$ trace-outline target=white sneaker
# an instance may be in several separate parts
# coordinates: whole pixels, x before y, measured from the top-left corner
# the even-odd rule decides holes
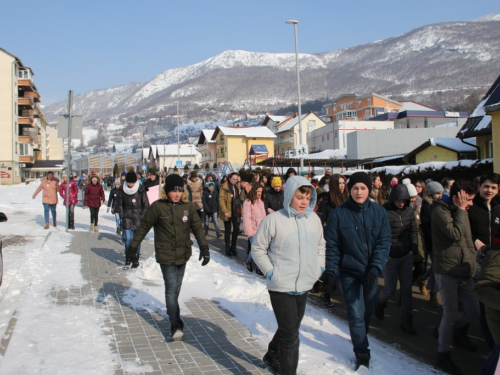
[[[183,336],[183,331],[181,329],[177,329],[173,334],[172,337],[174,341],[178,341],[182,340]]]

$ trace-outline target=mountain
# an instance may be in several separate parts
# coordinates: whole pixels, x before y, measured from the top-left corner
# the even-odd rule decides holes
[[[316,54],[300,54],[299,59],[302,102],[318,100],[325,101],[344,93],[363,94],[373,92],[388,96],[397,100],[410,99],[442,108],[461,102],[474,91],[485,92],[500,72],[500,14],[493,14],[472,21],[440,23],[424,26],[395,37],[336,51]],[[133,83],[113,88],[91,91],[74,97],[73,113],[83,114],[85,120],[110,118],[115,116],[162,115],[175,115],[177,100],[187,117],[183,121],[206,121],[218,119],[234,113],[261,113],[285,107],[296,102],[296,70],[294,54],[261,53],[236,50],[228,50],[214,57],[190,66],[167,70],[146,83]],[[57,114],[66,112],[67,102],[60,102],[45,107],[44,111],[49,120],[55,121]]]

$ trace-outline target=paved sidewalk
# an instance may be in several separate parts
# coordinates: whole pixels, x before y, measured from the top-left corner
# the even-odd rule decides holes
[[[247,328],[237,321],[230,311],[219,306],[217,302],[205,299],[195,298],[186,303],[189,313],[184,312],[185,333],[183,342],[173,342],[170,335],[170,324],[165,317],[145,309],[137,310],[124,302],[123,297],[131,286],[126,276],[129,271],[123,270],[123,246],[117,240],[116,236],[109,233],[90,234],[83,232],[72,232],[73,238],[69,252],[82,255],[82,276],[90,282],[81,288],[72,288],[68,290],[54,290],[51,295],[56,298],[58,304],[83,305],[92,306],[97,309],[104,309],[108,316],[105,324],[107,329],[105,333],[111,336],[111,350],[116,356],[117,367],[115,374],[128,374],[127,369],[132,373],[137,374],[137,370],[142,367],[147,374],[270,374],[261,359],[267,350],[251,334]],[[146,258],[153,252],[152,245],[143,244],[142,253]],[[140,294],[148,292],[135,290]]]

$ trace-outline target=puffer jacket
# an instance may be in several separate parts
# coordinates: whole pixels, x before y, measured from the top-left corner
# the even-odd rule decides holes
[[[199,177],[197,180],[193,182],[190,178],[188,181],[188,188],[192,203],[194,204],[197,210],[202,210],[203,208],[202,198],[203,190],[203,182]]]
[[[139,227],[144,216],[149,206],[149,201],[147,197],[146,190],[143,185],[139,185],[137,191],[132,194],[127,194],[128,188],[125,183],[121,188],[117,198],[117,203],[115,209],[115,213],[118,213],[121,219],[122,228],[129,230],[136,231]]]
[[[278,192],[272,188],[271,188],[266,192],[265,199],[265,205],[266,213],[269,214],[268,208],[269,209],[271,209],[275,212],[283,208],[284,208],[284,194],[283,189]]]
[[[324,256],[325,244],[320,218],[313,212],[316,201],[316,193],[314,188],[307,179],[299,176],[293,176],[288,179],[285,191],[285,208],[266,216],[262,221],[253,239],[251,251],[253,259],[262,272],[266,275],[272,270],[272,278],[267,280],[267,286],[269,290],[279,292],[305,292],[311,289],[320,276],[324,266],[325,254]],[[297,189],[302,186],[312,186],[312,197],[308,208],[305,214],[296,214],[291,210],[290,202]]]
[[[192,231],[197,241],[200,248],[208,247],[202,226],[201,220],[192,202],[180,200],[177,204],[169,200],[162,188],[160,194],[160,199],[154,202],[148,209],[130,245],[129,252],[136,252],[139,245],[152,227],[154,227],[154,241],[156,261],[161,264],[172,265],[181,265],[186,263],[190,258],[192,254],[192,242],[190,236],[190,231]]]
[[[391,231],[386,210],[381,206],[368,199],[360,206],[350,197],[345,203],[338,207],[329,215],[325,229],[326,249],[326,271],[338,275],[348,275],[360,281],[366,280],[367,273],[371,272],[379,276],[386,264],[391,244]]]
[[[473,242],[478,239],[486,245],[491,246],[493,243],[493,235],[495,234],[492,230],[492,214],[496,205],[496,201],[492,200],[491,205],[491,211],[487,206],[484,199],[477,193],[473,201],[473,205],[469,207],[468,212]]]
[[[389,257],[394,258],[400,258],[408,255],[410,251],[414,254],[418,254],[418,232],[413,209],[410,205],[410,197],[408,191],[407,186],[403,184],[396,184],[393,188],[389,197],[389,202],[385,203],[383,206],[387,211],[391,232],[392,239]],[[397,200],[402,200],[406,201],[405,205],[400,209],[396,207],[394,203]]]
[[[209,214],[218,213],[219,209],[219,198],[217,190],[214,188],[212,191],[208,190],[204,190],[203,193],[203,199],[202,197],[204,213]]]
[[[257,199],[253,205],[250,200],[246,199],[243,204],[243,227],[245,235],[250,238],[254,236],[258,229],[262,221],[266,217],[266,213],[264,203],[261,199]]]
[[[425,250],[427,252],[432,254],[432,232],[431,219],[432,213],[435,207],[434,203],[431,197],[426,196],[423,200],[420,213],[421,227],[421,236],[422,234]]]
[[[475,257],[476,252],[473,243],[468,214],[465,210],[458,209],[454,204],[443,199],[434,202],[435,207],[431,219],[433,251],[433,265],[435,274],[442,274],[466,280],[475,275],[477,267]]]
[[[108,201],[107,206],[115,209],[118,203],[118,198],[122,191],[122,187],[118,188],[113,188],[110,192],[108,199]]]
[[[59,180],[55,178],[49,180],[45,177],[40,179],[40,186],[38,187],[33,195],[34,199],[43,189],[42,198],[42,203],[51,204],[57,204],[58,202]]]
[[[78,202],[78,194],[79,190],[75,182],[71,180],[69,184],[69,205],[77,204]],[[66,182],[62,182],[59,188],[59,193],[63,199],[63,204],[66,205],[66,200],[67,184]]]
[[[105,196],[103,188],[101,184],[100,185],[100,180],[98,176],[92,176],[92,180],[95,177],[98,179],[96,186],[91,182],[88,183],[85,189],[84,206],[96,208],[101,206],[101,201],[104,202],[105,200]]]
[[[230,187],[228,182],[225,182],[221,187],[219,194],[219,204],[220,216],[223,221],[228,221],[235,214],[237,218],[241,218],[241,211],[242,207],[240,199],[240,191],[237,187],[232,185]],[[224,213],[228,213],[229,215],[227,218]]]

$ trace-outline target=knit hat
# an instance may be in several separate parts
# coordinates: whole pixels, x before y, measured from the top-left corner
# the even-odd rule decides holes
[[[282,186],[282,182],[280,177],[278,176],[276,176],[272,178],[271,185],[272,188],[276,187],[280,187]]]
[[[211,181],[207,183],[206,186],[208,187],[212,186],[211,185],[215,187],[215,183]]]
[[[121,185],[121,180],[117,178],[117,179],[114,180],[114,182],[113,186],[117,185]]]
[[[191,171],[189,177],[189,179],[196,178],[198,178],[198,176],[196,172],[197,171]]]
[[[414,185],[410,183],[411,184],[405,184],[408,190],[410,197],[415,197],[419,194],[418,193]]]
[[[440,183],[435,181],[430,181],[432,182],[427,183],[426,188],[427,186],[427,193],[430,197],[431,196],[438,193],[442,193],[444,192],[444,188],[443,187]]]
[[[409,185],[411,184],[411,180],[408,178],[406,178],[402,180],[402,183],[405,185]],[[412,196],[411,193],[410,196]]]
[[[167,193],[167,194],[172,191],[177,189],[182,190],[184,189],[184,181],[180,175],[176,174],[170,174],[172,175],[168,175],[165,181],[164,188],[165,193]]]
[[[123,171],[120,176],[121,177],[128,175],[127,174],[127,172]]]
[[[126,174],[126,176],[125,181],[129,183],[133,183],[137,182],[138,178],[137,179],[137,174],[134,172],[131,171]]]
[[[370,179],[369,175],[365,172],[354,172],[350,177],[348,182],[348,186],[349,192],[350,192],[353,186],[357,183],[361,183],[365,184],[368,188],[369,189],[369,193],[371,193],[372,189],[371,179]]]

